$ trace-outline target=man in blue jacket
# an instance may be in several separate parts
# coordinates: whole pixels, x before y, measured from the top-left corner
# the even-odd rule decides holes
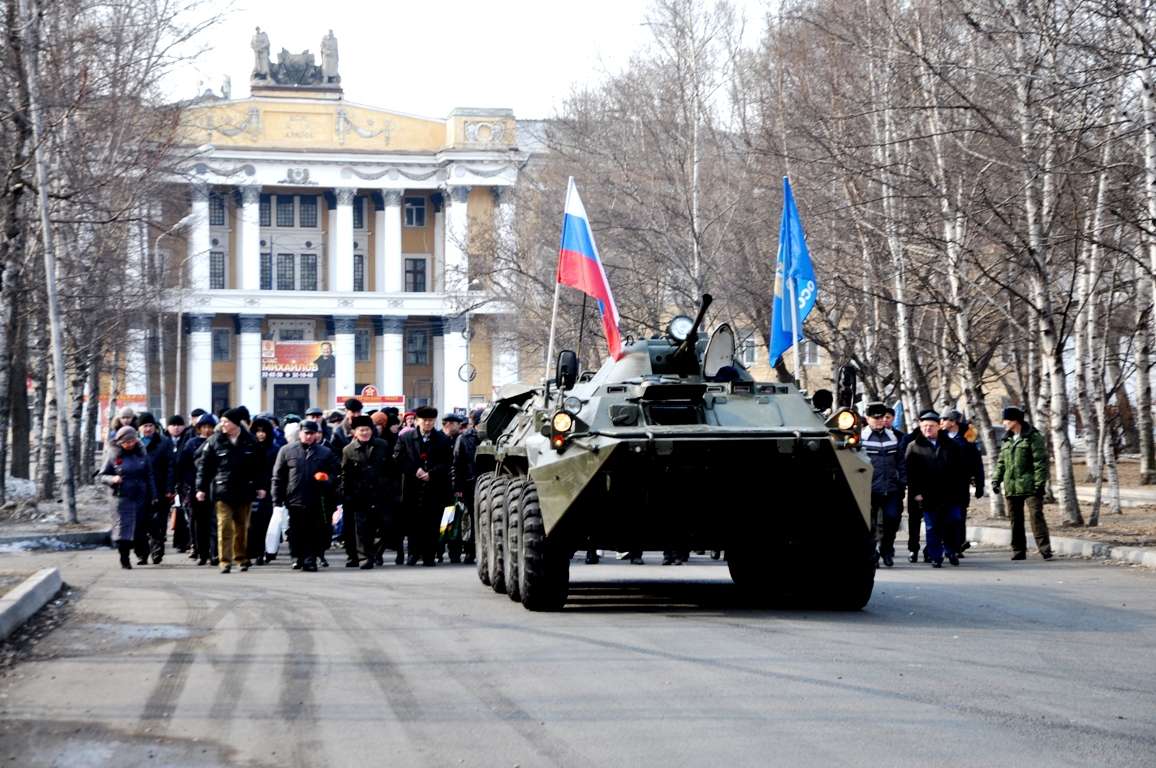
[[[906,472],[904,456],[900,448],[902,436],[899,432],[885,425],[887,406],[880,402],[869,403],[866,410],[868,426],[862,430],[861,444],[873,467],[871,503],[872,507],[872,518],[875,522],[878,545],[878,556],[886,567],[894,566],[894,543],[900,520],[902,499],[906,484]]]

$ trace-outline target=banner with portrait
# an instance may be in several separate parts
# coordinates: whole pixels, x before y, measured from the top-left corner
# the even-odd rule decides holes
[[[329,341],[283,341],[263,340],[261,351],[261,378],[333,378],[336,372],[333,351],[333,343]]]

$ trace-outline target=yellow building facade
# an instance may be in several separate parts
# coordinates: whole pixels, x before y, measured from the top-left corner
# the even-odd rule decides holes
[[[180,130],[183,160],[177,183],[187,188],[188,212],[174,227],[187,243],[179,284],[170,289],[166,309],[182,318],[178,386],[185,409],[245,405],[251,412],[300,413],[310,404],[329,409],[354,395],[408,407],[430,404],[442,411],[464,409],[491,400],[495,390],[519,377],[517,345],[504,339],[503,318],[512,310],[488,299],[483,278],[471,269],[470,242],[485,227],[488,242],[512,236],[515,211],[513,191],[524,157],[517,147],[514,115],[506,109],[456,109],[445,119],[424,118],[347,102],[336,77],[323,77],[309,58],[305,68],[255,71],[251,97],[237,100],[206,98],[184,108]],[[130,353],[126,368],[126,401],[147,379]]]

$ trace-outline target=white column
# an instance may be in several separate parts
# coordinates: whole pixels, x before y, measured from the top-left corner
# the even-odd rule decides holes
[[[447,188],[446,203],[444,249],[444,291],[448,294],[464,293],[468,286],[468,258],[467,254],[468,220],[467,202],[470,190],[470,186],[456,185]]]
[[[149,395],[148,384],[147,341],[148,337],[146,329],[137,327],[130,327],[127,333],[125,353],[125,378],[124,395]]]
[[[448,197],[448,193],[443,193],[441,205],[435,206],[434,219],[434,246],[433,263],[431,267],[432,275],[427,276],[427,289],[440,293],[445,290],[445,235],[446,209]]]
[[[519,381],[519,354],[517,346],[517,338],[515,334],[495,328],[491,334],[491,372],[493,392],[495,397],[503,386]],[[495,316],[492,321],[494,327],[505,321],[513,318],[503,318],[499,316]]]
[[[337,204],[336,196],[329,193],[326,197],[328,207],[327,220],[326,259],[326,266],[325,270],[326,278],[324,290],[329,291],[336,291],[337,277],[337,237],[338,227]]]
[[[340,398],[355,396],[355,335],[356,317],[334,317],[334,339],[335,375],[333,397]],[[328,408],[335,407],[331,403]]]
[[[383,192],[384,200],[383,259],[381,263],[384,270],[384,279],[382,284],[386,293],[400,293],[403,289],[402,244],[402,190],[386,190]]]
[[[189,227],[187,243],[188,279],[185,286],[194,290],[202,291],[209,289],[210,279],[210,254],[211,242],[209,216],[209,192],[207,186],[202,184],[195,184],[191,189],[191,214],[194,218]],[[208,406],[197,406],[207,410]]]
[[[443,386],[445,411],[449,412],[455,408],[469,408],[469,382],[463,378],[468,357],[468,343],[465,333],[467,321],[465,317],[446,318],[444,329],[443,344],[444,363],[443,372]]]
[[[380,319],[375,325],[375,331],[381,330],[376,339],[376,383],[382,395],[404,395],[404,337],[405,317],[386,317]]]
[[[353,212],[352,205],[356,190],[351,188],[338,188],[336,192],[337,200],[334,243],[335,251],[335,275],[332,290],[350,293],[353,289]]]
[[[188,316],[189,330],[187,345],[188,352],[186,368],[187,388],[186,410],[190,411],[195,408],[201,408],[207,411],[211,409],[212,395],[212,315],[194,315]]]
[[[432,394],[432,405],[438,409],[440,414],[445,414],[445,401],[444,372],[445,368],[444,353],[443,322],[442,318],[431,318],[431,347],[430,351],[432,368],[431,382]]]
[[[385,254],[386,246],[385,242],[386,216],[384,207],[377,209],[375,199],[375,206],[373,230],[374,236],[374,256],[373,291],[377,293],[385,292],[386,275]],[[377,384],[380,386],[380,379]]]
[[[262,315],[239,315],[238,320],[238,336],[236,390],[233,394],[231,406],[245,405],[253,416],[262,410],[261,347],[261,335]]]
[[[260,243],[259,210],[260,186],[249,185],[241,187],[242,203],[239,217],[239,247],[241,263],[241,290],[260,290]]]

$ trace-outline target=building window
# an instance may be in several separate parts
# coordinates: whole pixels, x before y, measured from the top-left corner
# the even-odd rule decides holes
[[[294,254],[288,253],[278,253],[277,257],[276,290],[294,290],[296,286],[295,283],[295,271],[296,267]]]
[[[299,290],[308,291],[314,291],[318,290],[317,258],[316,254],[300,254],[300,275]]]
[[[230,407],[230,384],[227,382],[213,382],[211,392],[212,405],[210,410],[214,414],[219,414]]]
[[[298,197],[300,209],[299,215],[301,228],[317,228],[318,224],[318,212],[317,197],[312,195]]]
[[[232,329],[217,328],[212,329],[212,362],[226,362],[232,360],[231,346],[233,333]]]
[[[271,227],[271,210],[270,195],[262,193],[259,197],[259,227]]]
[[[209,288],[215,290],[222,290],[226,288],[226,264],[225,253],[220,251],[210,251],[210,283]]]
[[[405,258],[405,285],[404,290],[407,292],[426,292],[426,267],[427,263],[425,258]]]
[[[294,214],[294,200],[293,196],[279,195],[276,198],[276,223],[278,227],[293,227],[295,219]]]
[[[819,346],[809,339],[803,339],[800,344],[800,361],[802,365],[811,366],[819,365]]]
[[[209,222],[211,226],[215,226],[224,227],[226,222],[225,203],[223,196],[216,192],[212,192],[209,196]]]
[[[287,329],[283,328],[278,332],[279,340],[284,341],[300,341],[304,340],[305,334],[304,330],[300,329]]]
[[[404,200],[404,226],[413,228],[426,226],[426,201],[424,197],[406,197]]]
[[[750,366],[756,363],[757,351],[757,345],[754,337],[751,335],[745,338],[739,346],[738,355],[742,363],[746,366]]]
[[[364,255],[355,253],[353,257],[353,290],[357,292],[361,292],[365,291],[365,259]]]
[[[363,229],[365,225],[364,218],[364,198],[355,196],[352,202],[353,224],[354,229]]]
[[[429,335],[426,329],[412,329],[406,331],[405,352],[405,364],[410,365],[429,365]]]
[[[354,337],[355,343],[355,362],[367,362],[370,360],[371,338],[369,329],[355,329]],[[358,392],[362,391],[360,385],[356,390]]]
[[[260,290],[272,290],[272,253],[260,253]]]

